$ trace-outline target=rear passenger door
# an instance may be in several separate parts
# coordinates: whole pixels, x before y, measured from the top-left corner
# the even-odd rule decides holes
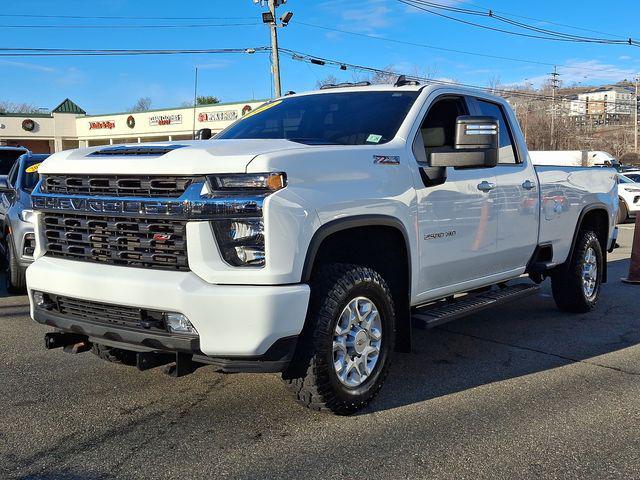
[[[535,249],[538,239],[539,213],[539,200],[537,175],[527,156],[524,139],[516,119],[512,116],[512,111],[503,105],[492,100],[475,97],[470,102],[476,115],[489,116],[498,119],[500,132],[500,145],[498,165],[494,170],[496,181],[496,187],[494,195],[498,217],[497,238],[497,246],[496,267],[502,272],[523,273]]]

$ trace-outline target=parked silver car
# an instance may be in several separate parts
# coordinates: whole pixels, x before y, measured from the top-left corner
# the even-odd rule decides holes
[[[35,166],[44,160],[49,155],[27,153],[20,156],[6,176],[0,176],[0,224],[2,228],[2,240],[0,244],[5,261],[6,269],[6,288],[9,293],[22,293],[26,291],[25,271],[32,261],[35,244],[35,238],[33,224],[30,219],[33,214],[31,207],[31,193],[38,180],[38,174]]]

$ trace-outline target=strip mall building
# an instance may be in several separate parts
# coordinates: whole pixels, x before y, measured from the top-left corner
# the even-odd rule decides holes
[[[19,146],[27,147],[35,153],[50,153],[73,148],[114,144],[152,142],[192,139],[195,131],[204,128],[210,128],[213,133],[217,133],[245,114],[262,104],[262,100],[201,106],[196,108],[190,107],[132,113],[118,113],[98,115],[87,115],[85,111],[68,98],[49,113],[13,114],[0,114],[0,145]]]

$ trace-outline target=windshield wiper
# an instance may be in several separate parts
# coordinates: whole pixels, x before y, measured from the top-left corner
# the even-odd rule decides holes
[[[288,140],[293,142],[298,143],[309,145],[344,145],[344,144],[324,139],[314,138],[285,138]]]

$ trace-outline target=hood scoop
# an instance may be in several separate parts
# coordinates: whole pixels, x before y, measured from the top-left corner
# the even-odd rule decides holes
[[[119,145],[98,150],[88,155],[89,156],[135,156],[139,157],[150,156],[161,156],[177,149],[186,147],[187,145],[139,145],[134,146],[126,145]]]

